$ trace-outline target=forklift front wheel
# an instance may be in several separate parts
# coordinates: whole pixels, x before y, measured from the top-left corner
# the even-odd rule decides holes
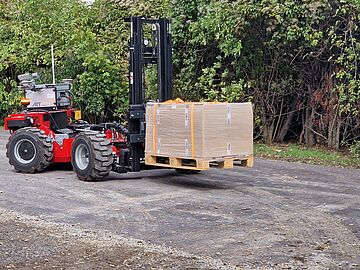
[[[112,168],[113,164],[112,148],[110,141],[106,139],[105,135],[97,132],[89,132],[81,132],[75,139],[73,143],[72,150],[72,165],[75,172],[80,180],[87,181],[91,181],[98,180],[108,175]]]

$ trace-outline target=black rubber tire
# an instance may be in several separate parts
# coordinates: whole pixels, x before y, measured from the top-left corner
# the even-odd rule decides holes
[[[18,130],[11,135],[6,146],[6,156],[8,157],[10,165],[14,166],[15,170],[22,173],[34,173],[42,171],[49,166],[53,157],[53,146],[51,138],[45,134],[45,132],[35,127],[26,127]],[[31,162],[25,163],[18,159],[15,152],[16,150],[19,152],[17,145],[21,140],[26,141],[31,144],[35,149],[34,157]],[[20,154],[16,154],[19,156]]]
[[[196,174],[201,172],[201,170],[197,170],[185,169],[176,168],[175,171],[179,173],[186,174]]]
[[[78,134],[73,143],[72,148],[72,156],[71,161],[74,171],[77,175],[80,180],[87,181],[93,181],[101,179],[107,176],[110,172],[112,168],[114,161],[112,154],[112,147],[110,141],[106,139],[105,135],[98,132],[92,131],[87,132],[83,132]],[[81,146],[86,146],[88,153],[88,162],[87,166],[83,169],[79,168],[75,155],[77,148]]]

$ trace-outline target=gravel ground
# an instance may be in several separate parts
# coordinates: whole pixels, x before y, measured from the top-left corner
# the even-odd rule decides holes
[[[8,135],[5,131],[0,132],[0,269],[141,269],[360,269],[360,170],[354,170],[257,159],[253,169],[237,168],[230,170],[210,170],[197,175],[182,175],[170,170],[157,170],[125,175],[112,174],[101,182],[88,183],[79,181],[68,166],[53,167],[43,173],[30,175],[15,173],[5,157],[5,145]]]
[[[128,239],[110,233],[91,230],[86,230],[75,225],[55,224],[29,216],[19,215],[11,211],[1,209],[0,220],[1,235],[0,240],[0,269],[98,269],[110,269],[114,268],[131,269],[212,269],[231,268],[219,260],[187,254],[168,247],[147,244],[140,240]]]

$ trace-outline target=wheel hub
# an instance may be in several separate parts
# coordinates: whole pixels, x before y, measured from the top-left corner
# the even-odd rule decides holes
[[[27,164],[33,161],[36,155],[36,149],[32,141],[31,141],[27,139],[20,139],[15,145],[14,149],[14,153],[15,157],[20,163]]]
[[[86,145],[81,144],[76,148],[75,153],[75,161],[79,169],[82,170],[86,169],[89,164],[89,150]]]

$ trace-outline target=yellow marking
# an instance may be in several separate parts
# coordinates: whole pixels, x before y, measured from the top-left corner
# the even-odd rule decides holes
[[[81,118],[81,110],[78,110],[74,111],[75,115],[74,116],[75,120],[80,120]]]

